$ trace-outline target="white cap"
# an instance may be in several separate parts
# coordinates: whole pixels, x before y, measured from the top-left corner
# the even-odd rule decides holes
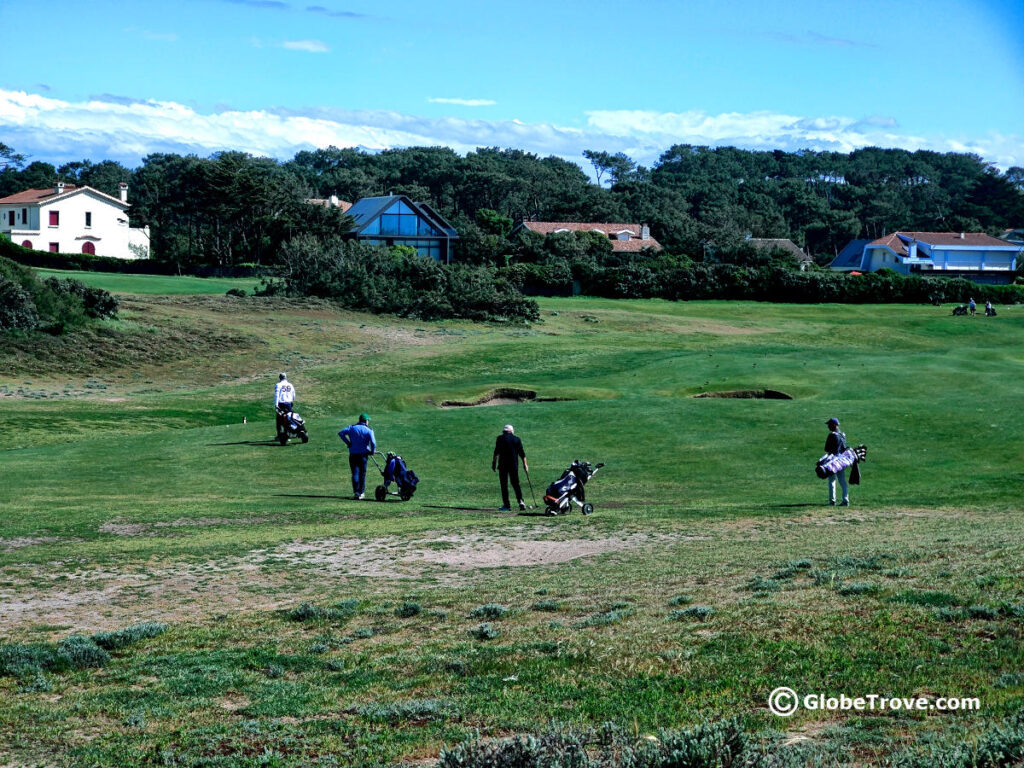
[[[503,429],[504,432],[513,433],[514,433],[514,429],[512,425],[510,424],[506,424]]]

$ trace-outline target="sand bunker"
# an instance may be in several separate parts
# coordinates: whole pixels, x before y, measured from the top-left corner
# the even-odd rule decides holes
[[[714,392],[704,392],[691,396],[697,398],[726,398],[749,399],[762,399],[793,400],[792,396],[778,390],[766,389],[759,390],[738,390]]]
[[[538,397],[537,391],[515,388],[496,388],[473,401],[444,400],[440,404],[440,408],[481,407],[516,404],[526,402],[545,402],[568,401],[573,398],[545,397]]]

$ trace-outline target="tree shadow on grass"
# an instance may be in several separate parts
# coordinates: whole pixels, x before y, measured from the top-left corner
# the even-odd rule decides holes
[[[211,447],[228,446],[242,445],[253,446],[269,446],[282,447],[277,440],[267,440],[263,441],[243,441],[206,444]]]
[[[312,499],[325,499],[340,500],[355,501],[350,494],[342,496],[334,495],[293,494],[279,493],[273,495],[276,497]]]
[[[432,505],[422,505],[422,508],[427,509],[435,509],[459,511],[472,512],[495,512],[497,511],[494,507],[480,508],[460,506]]]

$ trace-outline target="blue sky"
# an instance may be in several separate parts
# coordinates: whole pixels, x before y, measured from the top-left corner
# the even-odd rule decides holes
[[[116,159],[133,166],[149,151],[209,153],[233,148],[285,159],[311,147],[448,145],[463,153],[479,146],[509,146],[580,161],[583,149],[622,151],[648,166],[673,143],[848,151],[870,145],[975,152],[1002,167],[1024,164],[1024,3],[1019,0],[938,0],[895,3],[822,0],[691,2],[684,0],[497,2],[387,0],[119,0],[0,0],[0,28],[7,30],[0,54],[0,141],[40,161]]]

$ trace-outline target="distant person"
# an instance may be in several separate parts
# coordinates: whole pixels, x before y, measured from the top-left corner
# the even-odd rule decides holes
[[[279,380],[275,387],[275,397],[276,425],[277,435],[280,436],[287,428],[287,416],[293,409],[296,396],[296,391],[294,387],[287,379],[287,374],[283,372],[279,374]]]
[[[995,316],[995,311],[990,300],[986,300],[985,315],[988,316]]]
[[[847,450],[846,436],[839,428],[839,420],[833,417],[829,419],[826,423],[829,430],[824,449],[827,454],[839,454]],[[846,467],[828,477],[829,499],[829,505],[836,505],[836,486],[837,478],[842,490],[842,500],[839,506],[849,506],[849,491],[846,476]]]
[[[368,425],[370,418],[367,413],[362,413],[359,417],[358,422],[338,432],[340,439],[349,447],[349,461],[351,473],[354,499],[359,500],[364,498],[367,465],[369,457],[376,452],[377,447],[373,430]]]
[[[975,301],[973,297],[969,299],[968,308],[969,313],[972,317],[976,315],[976,305]]]
[[[518,469],[518,463],[521,459],[524,470],[528,475],[528,467],[522,442],[520,438],[515,435],[513,426],[509,424],[504,426],[502,434],[497,437],[494,452],[492,458],[492,471],[498,471],[499,475],[503,506],[499,511],[510,511],[511,507],[508,486],[510,481],[520,510],[526,509],[519,480]]]

